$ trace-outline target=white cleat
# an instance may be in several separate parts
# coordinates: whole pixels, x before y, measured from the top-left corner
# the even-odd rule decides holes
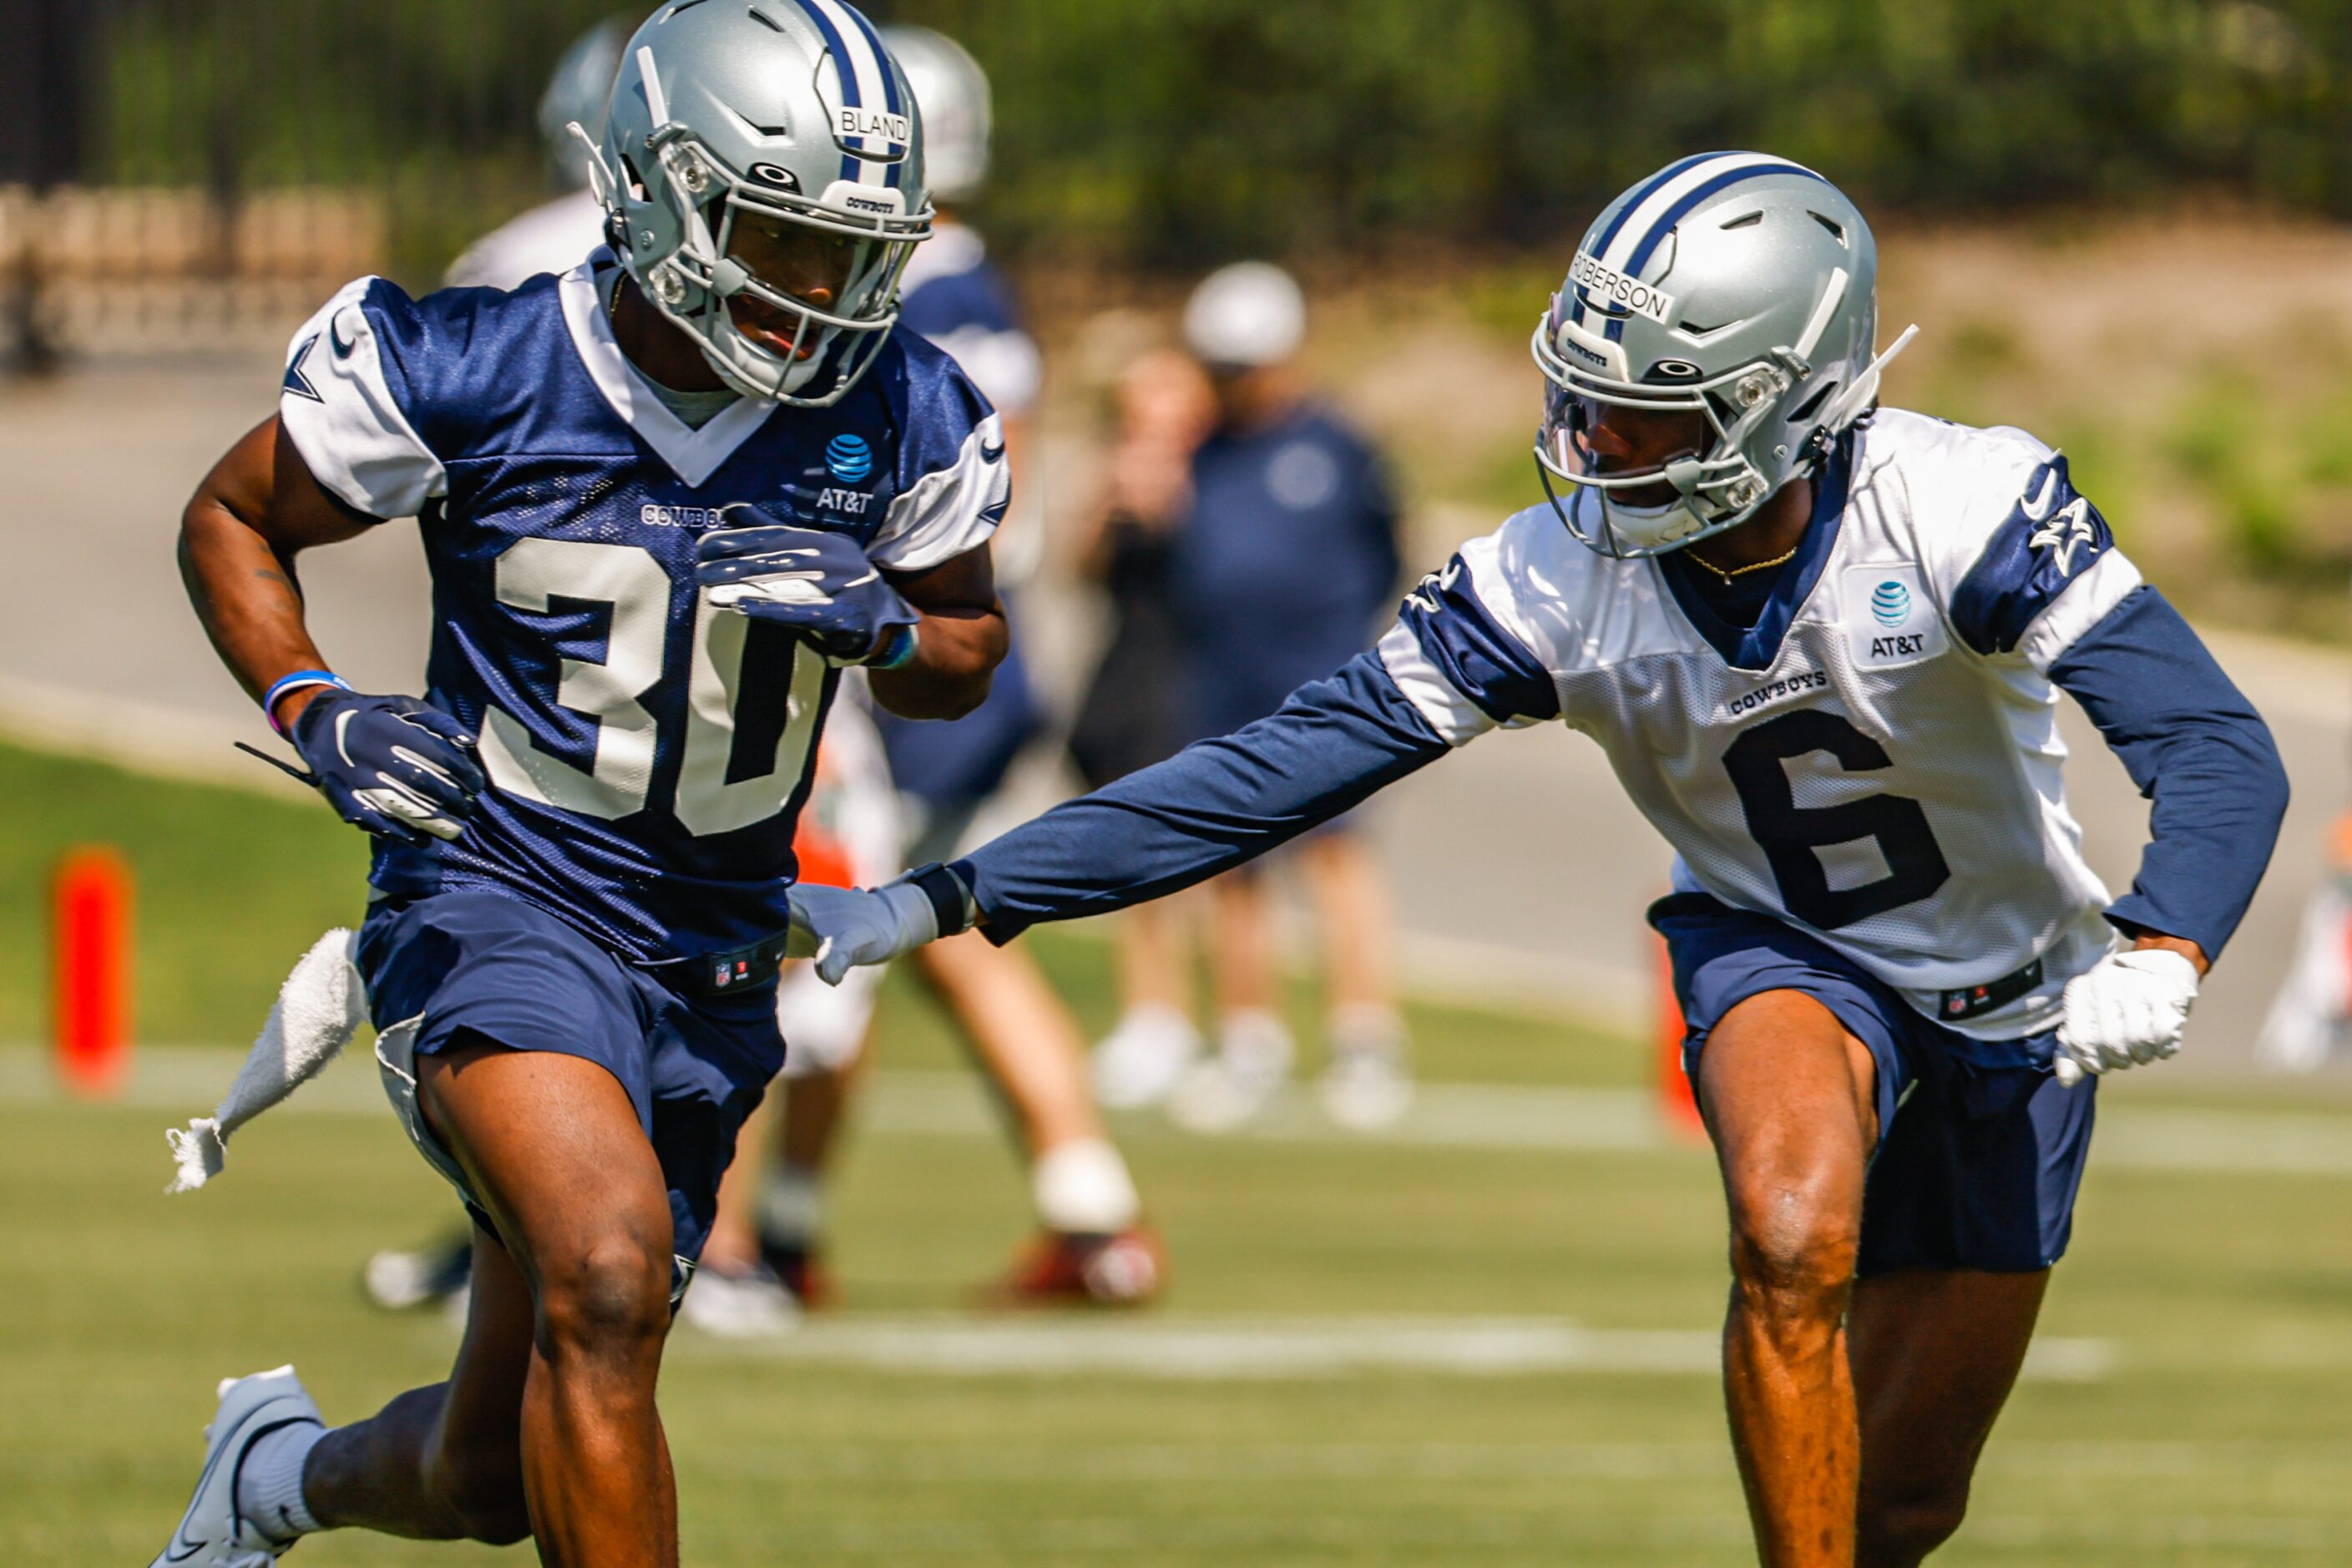
[[[292,1543],[271,1542],[238,1512],[236,1500],[238,1479],[247,1452],[257,1438],[295,1422],[323,1424],[323,1418],[290,1366],[220,1383],[218,1410],[205,1431],[208,1451],[206,1464],[171,1544],[152,1563],[150,1568],[268,1568]]]
[[[1129,1110],[1158,1104],[1168,1097],[1199,1057],[1202,1044],[1198,1031],[1181,1011],[1167,1006],[1140,1006],[1129,1009],[1111,1033],[1095,1047],[1090,1062],[1097,1101],[1107,1109]]]
[[[1252,1011],[1231,1014],[1221,1027],[1218,1053],[1192,1068],[1168,1099],[1170,1119],[1191,1131],[1213,1134],[1235,1131],[1265,1113],[1286,1087],[1295,1052],[1289,1030],[1271,1013]]]
[[[799,1325],[802,1306],[773,1272],[762,1266],[740,1272],[720,1270],[706,1265],[698,1271],[680,1305],[680,1315],[687,1322],[717,1338],[752,1339],[782,1336]]]
[[[1415,1088],[1409,1071],[1397,1055],[1386,1051],[1351,1050],[1335,1053],[1320,1080],[1319,1094],[1327,1116],[1335,1123],[1352,1131],[1370,1133],[1389,1130],[1404,1118],[1412,1104]]]

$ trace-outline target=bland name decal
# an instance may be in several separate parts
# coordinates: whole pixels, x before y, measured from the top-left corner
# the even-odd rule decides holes
[[[889,142],[901,150],[911,141],[911,117],[873,109],[844,107],[836,112],[836,130],[841,138],[876,139]]]
[[[1588,303],[1604,304],[1643,316],[1662,324],[1667,321],[1674,311],[1674,297],[1602,264],[1588,253],[1578,252],[1570,272],[1570,282],[1584,291]]]

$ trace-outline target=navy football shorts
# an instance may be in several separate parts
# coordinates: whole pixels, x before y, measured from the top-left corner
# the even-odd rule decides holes
[[[2065,1251],[2092,1132],[2095,1079],[2071,1090],[2059,1087],[2050,1067],[2053,1041],[2046,1034],[1995,1051],[2016,1056],[2019,1066],[1988,1065],[1985,1044],[1950,1031],[1911,1007],[1898,994],[1822,942],[1777,920],[1732,909],[1702,894],[1677,894],[1651,907],[1650,921],[1666,940],[1686,1027],[1682,1064],[1694,1081],[1711,1029],[1738,1003],[1768,991],[1792,990],[1814,998],[1865,1045],[1874,1058],[1880,1141],[1868,1173],[1857,1274],[1864,1276],[1906,1268],[2034,1272],[2053,1265]]]
[[[605,1068],[625,1088],[668,1185],[680,1286],[699,1256],[716,1212],[718,1186],[733,1154],[738,1131],[783,1063],[773,984],[712,999],[684,996],[559,918],[509,895],[478,888],[376,902],[362,928],[357,957],[368,987],[385,1084],[413,1142],[458,1191],[477,1222],[498,1234],[457,1163],[426,1128],[415,1101],[414,1059],[446,1048],[462,1034],[478,1035],[508,1048],[578,1056]]]

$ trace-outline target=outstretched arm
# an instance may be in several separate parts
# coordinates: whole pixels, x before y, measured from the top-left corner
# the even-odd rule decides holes
[[[793,889],[794,956],[816,956],[821,977],[836,984],[855,965],[885,962],[927,942],[978,925],[1000,945],[1036,922],[1115,910],[1181,889],[1273,849],[1450,751],[1451,747],[1403,694],[1375,655],[1355,658],[1334,677],[1303,687],[1274,715],[1231,735],[1199,742],[1172,758],[1054,809],[949,867],[930,866],[876,893],[806,887]]]
[[[1115,910],[1176,892],[1257,857],[1357,805],[1381,789],[1447,753],[1449,748],[1402,693],[1375,654],[1357,657],[1334,676],[1299,689],[1276,713],[1234,734],[1202,742],[1011,831],[950,868],[968,889],[991,941],[1006,942],[1034,923]]]

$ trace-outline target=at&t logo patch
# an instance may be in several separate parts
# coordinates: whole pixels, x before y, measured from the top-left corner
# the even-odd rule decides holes
[[[845,433],[835,437],[825,447],[825,459],[827,469],[835,479],[845,484],[861,483],[871,475],[875,464],[870,444],[863,437],[855,434]]]
[[[1939,656],[1949,645],[1941,617],[1935,611],[1915,565],[1851,566],[1844,574],[1845,621],[1853,666],[1865,669],[1906,665]]]

